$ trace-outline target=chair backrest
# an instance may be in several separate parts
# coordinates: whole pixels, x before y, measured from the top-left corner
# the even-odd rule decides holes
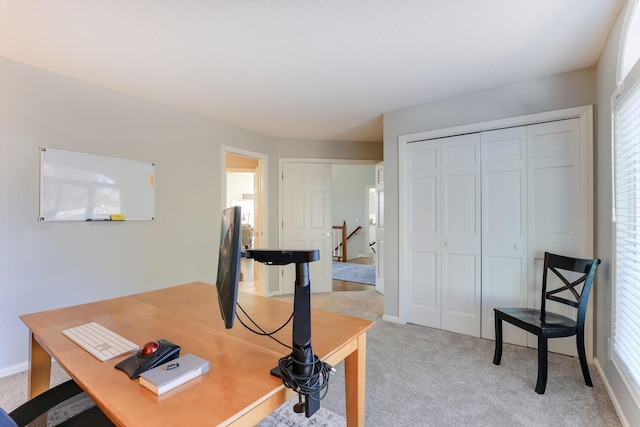
[[[0,427],[18,427],[17,423],[1,408],[0,409]]]
[[[582,259],[553,254],[545,252],[542,289],[541,320],[544,321],[546,312],[546,300],[550,300],[577,308],[577,324],[583,324],[586,313],[587,304],[590,291],[594,281],[597,268],[600,263],[600,259]],[[563,286],[547,292],[547,277],[550,270],[563,282]],[[572,272],[579,273],[578,277],[571,277],[569,280],[567,272]],[[573,297],[573,299],[564,298],[564,294],[569,297]],[[563,296],[558,295],[564,292]]]

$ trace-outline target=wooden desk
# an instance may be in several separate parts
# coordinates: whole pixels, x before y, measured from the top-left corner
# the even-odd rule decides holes
[[[238,324],[231,330],[226,330],[220,316],[215,286],[203,283],[192,283],[179,286],[87,304],[20,316],[31,332],[29,379],[29,394],[32,398],[49,388],[52,356],[96,402],[115,423],[122,426],[255,425],[294,394],[282,385],[281,380],[270,375],[269,371],[288,350],[268,338],[255,335]],[[96,322],[141,345],[163,337],[182,346],[181,354],[193,353],[211,362],[211,372],[159,397],[147,390],[113,366],[126,356],[106,362],[99,361],[61,334],[62,330],[92,321]],[[345,377],[347,421],[349,426],[364,426],[366,344],[366,332],[374,322],[324,311],[312,310],[312,335],[314,352],[323,360],[333,365],[345,360]],[[293,304],[241,293],[239,299],[245,310],[266,330],[274,329],[287,320]],[[287,344],[291,342],[290,326],[277,334],[278,338]]]

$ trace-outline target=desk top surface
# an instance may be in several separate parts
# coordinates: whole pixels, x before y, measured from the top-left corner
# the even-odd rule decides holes
[[[198,282],[66,308],[20,316],[40,344],[109,415],[120,424],[130,426],[177,425],[212,425],[227,424],[276,393],[281,393],[284,387],[281,380],[270,375],[270,371],[289,350],[270,339],[254,334],[238,324],[231,330],[225,329],[219,310],[215,286]],[[211,362],[211,371],[161,396],[157,396],[114,367],[124,356],[105,362],[100,362],[63,335],[62,330],[92,321],[96,322],[140,345],[163,337],[180,345],[182,354],[192,353]],[[314,351],[320,358],[325,359],[349,344],[373,325],[371,321],[313,309],[312,314],[312,343]],[[287,320],[293,308],[292,303],[241,293],[238,298],[243,307],[260,326],[267,330],[273,330]],[[290,325],[275,335],[285,343],[291,343],[291,329]]]

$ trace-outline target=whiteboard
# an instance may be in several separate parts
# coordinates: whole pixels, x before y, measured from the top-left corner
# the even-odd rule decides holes
[[[154,163],[57,150],[40,147],[40,204],[39,221],[98,221],[109,220],[113,214],[123,214],[127,220],[154,220],[155,167]]]

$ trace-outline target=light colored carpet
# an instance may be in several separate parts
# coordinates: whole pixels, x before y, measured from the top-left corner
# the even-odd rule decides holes
[[[366,404],[365,422],[367,426],[431,426],[436,427],[457,426],[491,427],[584,426],[616,427],[621,425],[595,366],[590,366],[594,388],[585,385],[577,358],[554,354],[549,354],[549,377],[545,395],[538,395],[534,390],[537,372],[537,350],[504,344],[501,366],[492,365],[494,342],[487,340],[415,325],[403,325],[382,321],[383,297],[373,290],[356,292],[340,292],[312,295],[312,306],[355,316],[374,320],[377,324],[367,333]],[[345,416],[344,373],[342,362],[332,377],[329,393],[322,403],[323,407],[340,415]]]

